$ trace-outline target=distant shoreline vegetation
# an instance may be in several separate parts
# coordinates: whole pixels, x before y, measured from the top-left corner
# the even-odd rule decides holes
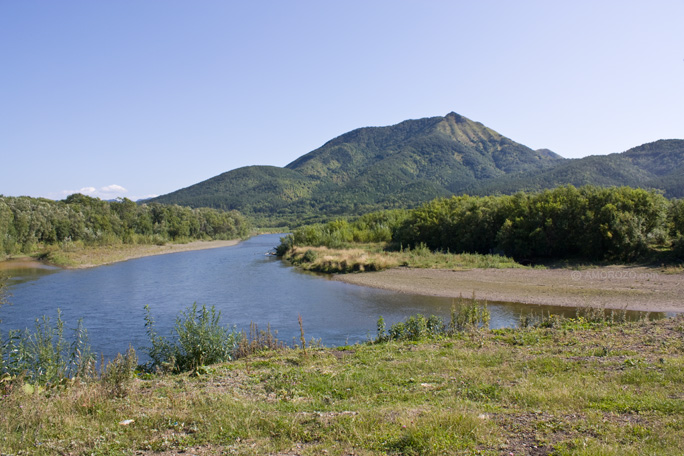
[[[668,200],[661,193],[627,187],[583,187],[565,186],[542,192],[480,197],[464,195],[436,199],[415,209],[384,211],[364,215],[351,222],[342,219],[327,223],[301,227],[283,239],[277,251],[281,257],[298,250],[297,262],[302,263],[308,260],[301,255],[302,247],[350,248],[365,243],[381,244],[384,250],[428,249],[434,252],[506,255],[522,262],[533,260],[566,260],[620,262],[651,261],[682,262],[684,257],[684,200]],[[312,262],[316,256],[312,249],[309,255]]]
[[[184,242],[194,240],[227,240],[246,237],[250,233],[251,226],[247,219],[236,211],[224,211],[207,208],[191,208],[157,203],[139,204],[125,198],[112,202],[105,201],[80,194],[74,194],[61,201],[54,201],[42,198],[0,196],[0,252],[3,256],[41,254],[49,255],[53,250],[88,247],[96,247],[127,244],[151,244],[162,245],[168,242]]]

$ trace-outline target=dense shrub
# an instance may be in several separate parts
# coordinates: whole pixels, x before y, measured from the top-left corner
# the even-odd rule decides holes
[[[684,261],[684,199],[681,199],[674,202],[671,207],[668,216],[670,223],[670,234],[673,240],[672,243],[673,253],[679,261]]]
[[[352,243],[387,243],[392,241],[393,230],[408,216],[408,211],[402,210],[389,210],[364,215],[351,222],[341,219],[324,224],[318,224],[305,226],[296,230],[291,234],[281,239],[281,244],[277,247],[276,252],[279,256],[283,255],[291,248],[296,245],[317,246],[324,246],[330,248],[343,248]]]
[[[460,252],[486,253],[499,252],[518,258],[559,258],[574,257],[599,260],[633,260],[646,253],[651,245],[662,243],[666,236],[666,220],[668,208],[671,204],[660,194],[640,189],[586,187],[578,188],[568,186],[533,194],[520,193],[512,196],[482,197],[463,196],[435,200],[413,211],[396,230],[393,240],[405,246],[415,246],[423,243],[433,250],[447,250],[455,253]]]
[[[433,251],[457,253],[502,254],[519,259],[534,258],[572,258],[594,260],[632,261],[644,256],[651,248],[665,246],[669,237],[675,240],[675,249],[681,249],[684,242],[676,240],[684,237],[684,203],[680,201],[670,202],[657,192],[625,187],[613,188],[567,186],[536,193],[482,197],[464,196],[437,199],[409,211],[396,210],[369,214],[351,222],[342,220],[299,228],[282,240],[276,252],[281,256],[294,246],[325,246],[331,248],[344,248],[353,243],[370,242],[385,243],[389,248],[414,249],[424,246]]]

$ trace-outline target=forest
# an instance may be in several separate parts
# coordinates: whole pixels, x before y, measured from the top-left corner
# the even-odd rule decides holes
[[[467,195],[436,199],[412,210],[381,211],[363,216],[353,221],[341,220],[299,228],[283,240],[278,250],[281,254],[294,245],[326,246],[338,249],[352,243],[383,242],[391,249],[403,249],[424,246],[434,251],[457,253],[497,253],[518,259],[565,259],[626,262],[646,260],[656,254],[680,261],[684,256],[684,200],[668,200],[658,192],[626,187],[605,188],[593,186],[565,186],[542,192],[480,197]]]
[[[157,203],[139,204],[125,198],[110,202],[79,194],[74,194],[61,201],[28,197],[7,197],[0,195],[0,253],[5,255],[30,254],[43,247],[53,245],[65,246],[73,242],[86,246],[120,244],[163,244],[167,242],[181,242],[187,240],[231,239],[247,236],[251,227],[246,218],[236,211],[229,212],[206,208],[191,208]]]

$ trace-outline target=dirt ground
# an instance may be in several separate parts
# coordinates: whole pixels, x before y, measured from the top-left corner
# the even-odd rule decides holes
[[[378,272],[336,275],[334,279],[353,284],[415,294],[450,297],[471,297],[474,293],[477,299],[546,305],[567,306],[589,306],[631,310],[661,312],[684,312],[684,272],[657,268],[614,266],[583,269],[476,269],[461,271],[429,269],[396,268]]]

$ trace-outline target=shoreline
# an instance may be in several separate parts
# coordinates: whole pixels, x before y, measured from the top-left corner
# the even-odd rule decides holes
[[[389,290],[403,293],[456,298],[460,296],[468,298],[474,294],[477,299],[490,301],[513,302],[525,304],[573,307],[600,307],[608,309],[659,312],[684,312],[684,272],[675,273],[665,272],[660,268],[616,266],[605,266],[580,270],[562,269],[475,269],[460,271],[441,269],[396,268],[373,272],[333,275],[334,280],[357,285]]]
[[[106,265],[150,256],[234,246],[240,243],[243,239],[235,239],[231,240],[195,241],[183,244],[147,245],[133,245],[123,244],[111,246],[91,247],[76,251],[57,251],[58,255],[65,259],[65,264],[56,264],[39,260],[29,256],[25,256],[7,259],[0,261],[0,271],[11,269],[18,269],[25,268],[30,269],[55,267],[65,269],[83,269]]]

